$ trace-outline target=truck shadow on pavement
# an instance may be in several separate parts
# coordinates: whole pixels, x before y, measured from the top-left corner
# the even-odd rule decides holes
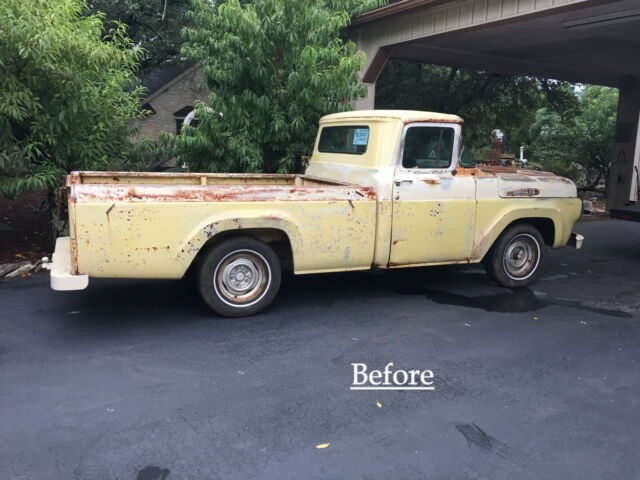
[[[575,301],[551,298],[538,292],[533,291],[527,288],[510,290],[506,289],[502,292],[490,295],[467,296],[441,290],[414,288],[409,288],[398,291],[406,295],[422,295],[434,302],[440,304],[481,309],[488,312],[505,313],[520,313],[536,311],[551,306],[556,305],[619,318],[629,318],[633,316],[628,313],[620,310],[591,307]]]
[[[86,290],[75,292],[52,292],[59,312],[72,323],[81,323],[86,327],[92,325],[117,329],[126,326],[153,324],[155,329],[159,326],[207,321],[215,325],[230,325],[270,323],[277,321],[279,325],[303,321],[309,312],[317,310],[323,311],[337,304],[365,302],[388,297],[402,298],[397,291],[399,286],[416,284],[419,280],[421,284],[437,284],[446,287],[450,282],[459,286],[462,282],[459,270],[454,267],[434,267],[400,272],[354,272],[284,277],[280,291],[273,304],[257,316],[229,319],[218,316],[209,309],[200,296],[195,282],[187,278],[176,281],[158,280],[94,279]],[[465,276],[464,284],[472,287],[488,283],[486,276],[472,274]]]
[[[211,312],[199,295],[196,283],[188,278],[178,281],[148,280],[94,280],[86,291],[64,294],[59,300],[68,307],[68,313],[81,312],[73,321],[81,319],[86,328],[88,318],[93,325],[111,329],[127,328],[137,325],[151,325],[155,328],[165,326],[169,328],[187,323],[208,322],[215,328],[236,328],[264,326],[268,325],[275,329],[290,325],[315,322],[316,315],[335,307],[337,313],[354,305],[375,302],[402,302],[402,296],[422,295],[435,304],[469,308],[498,313],[516,313],[531,312],[553,306],[559,306],[619,318],[633,317],[623,310],[593,307],[573,300],[552,297],[536,290],[536,283],[529,289],[508,289],[496,286],[487,277],[480,266],[440,266],[406,270],[353,272],[299,276],[285,275],[281,289],[273,304],[263,312],[253,317],[226,319]]]

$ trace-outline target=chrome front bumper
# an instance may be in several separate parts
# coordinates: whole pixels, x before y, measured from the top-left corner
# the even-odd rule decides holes
[[[56,241],[55,251],[52,258],[52,262],[43,262],[43,268],[50,269],[50,283],[53,290],[61,291],[80,290],[85,289],[88,285],[89,278],[88,275],[74,275],[72,272],[71,249],[70,237],[59,237]]]
[[[577,249],[578,249],[582,248],[584,237],[583,235],[575,233],[571,233],[570,239],[569,240],[568,245]]]

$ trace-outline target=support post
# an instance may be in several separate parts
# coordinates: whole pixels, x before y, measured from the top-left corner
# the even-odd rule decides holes
[[[634,78],[620,87],[616,124],[615,141],[612,156],[612,160],[607,191],[607,209],[615,208],[623,206],[630,200],[638,200],[637,194],[636,165],[640,171],[640,142],[638,125],[640,113],[640,78]]]
[[[635,155],[633,165],[630,199],[632,201],[640,203],[640,111],[636,120],[636,130]]]
[[[375,108],[375,84],[377,79],[388,60],[392,49],[383,47],[382,48],[374,47],[373,50],[363,37],[359,31],[356,42],[360,50],[366,54],[366,62],[359,82],[367,86],[367,95],[365,98],[352,101],[351,104],[353,110],[369,110]]]

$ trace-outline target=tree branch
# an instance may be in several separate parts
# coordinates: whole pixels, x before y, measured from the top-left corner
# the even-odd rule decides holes
[[[444,85],[443,83],[441,98],[447,98],[447,92],[449,89],[458,72],[459,66],[452,66],[446,79]],[[441,102],[438,109],[440,111],[445,111],[445,106],[443,102]]]
[[[498,76],[494,74],[490,74],[492,75],[487,76],[483,84],[478,91],[472,92],[468,95],[457,105],[454,113],[458,113],[463,107],[467,105],[472,101],[483,97],[487,89],[493,82]]]

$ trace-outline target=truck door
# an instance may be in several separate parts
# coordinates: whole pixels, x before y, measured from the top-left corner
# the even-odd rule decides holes
[[[476,214],[476,195],[475,178],[457,166],[460,137],[460,126],[456,124],[438,123],[413,123],[405,126],[401,142],[401,147],[394,178],[390,262],[390,266],[459,261],[469,260],[473,248]]]

